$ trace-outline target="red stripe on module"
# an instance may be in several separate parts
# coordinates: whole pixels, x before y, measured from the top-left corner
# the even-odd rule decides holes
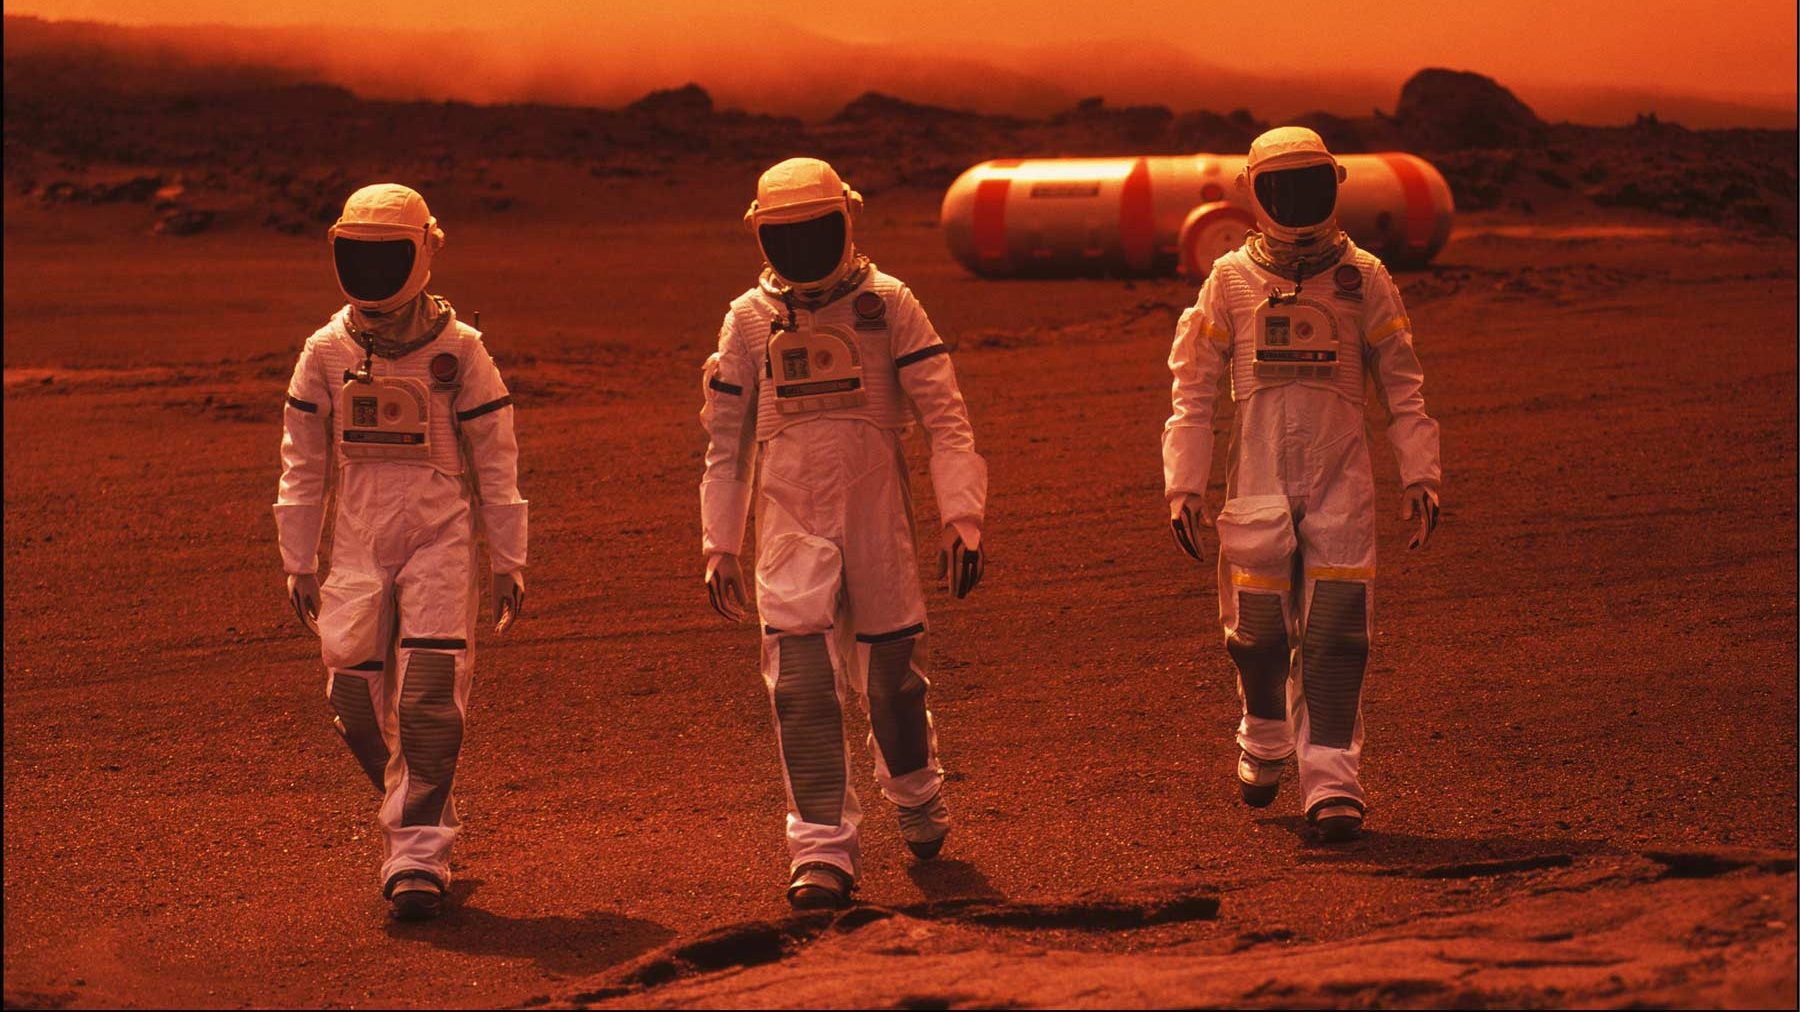
[[[1005,218],[1006,205],[1011,179],[1004,176],[979,180],[975,194],[972,221],[973,244],[977,262],[983,268],[1003,269],[1009,266]]]
[[[1120,198],[1120,236],[1126,267],[1131,270],[1148,272],[1151,268],[1154,260],[1154,211],[1147,158],[1139,158],[1122,184]]]
[[[1435,215],[1429,186],[1423,174],[1406,154],[1390,154],[1383,156],[1385,162],[1395,174],[1401,186],[1406,203],[1404,234],[1408,249],[1421,251],[1429,247],[1435,228]]]

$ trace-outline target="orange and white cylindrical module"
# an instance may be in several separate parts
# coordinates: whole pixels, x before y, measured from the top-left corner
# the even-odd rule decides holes
[[[946,191],[940,218],[951,253],[968,269],[981,276],[1100,276],[1172,273],[1179,265],[1181,228],[1193,208],[1221,200],[1251,211],[1234,184],[1245,157],[1202,154],[1189,156],[1000,160],[981,163],[964,172]],[[1422,266],[1447,242],[1455,209],[1447,183],[1429,162],[1404,152],[1338,156],[1347,173],[1337,204],[1340,224],[1353,239],[1394,267]]]

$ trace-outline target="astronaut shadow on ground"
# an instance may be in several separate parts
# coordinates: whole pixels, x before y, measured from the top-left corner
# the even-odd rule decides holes
[[[1366,828],[1359,839],[1347,844],[1324,844],[1303,815],[1287,815],[1256,819],[1258,825],[1280,829],[1294,835],[1306,847],[1296,858],[1302,864],[1335,865],[1376,865],[1396,872],[1432,876],[1439,871],[1448,876],[1456,868],[1474,869],[1470,874],[1480,874],[1491,865],[1492,871],[1519,870],[1567,865],[1577,857],[1618,855],[1622,852],[1607,840],[1567,836],[1533,837],[1485,834],[1474,836],[1433,835]]]
[[[589,910],[578,916],[507,916],[482,908],[476,896],[484,881],[475,877],[453,881],[449,891],[454,901],[439,921],[429,923],[388,921],[387,936],[399,942],[421,943],[467,956],[527,958],[547,973],[559,975],[596,974],[626,962],[669,941],[677,933],[661,923],[602,910]]]
[[[918,887],[929,902],[971,899],[1003,900],[1007,897],[994,886],[976,865],[968,861],[955,859],[941,859],[933,861],[912,863],[906,870],[908,876]]]

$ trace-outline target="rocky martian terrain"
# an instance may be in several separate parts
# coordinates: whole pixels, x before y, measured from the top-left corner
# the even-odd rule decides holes
[[[691,86],[611,109],[369,101],[326,85],[41,44],[8,18],[5,72],[5,999],[7,1006],[969,1006],[1795,1006],[1796,162],[1793,130],[1692,130],[1650,117],[1611,128],[1545,122],[1497,82],[1450,71],[1421,71],[1384,114],[1308,117],[1340,149],[1416,149],[1444,168],[1460,208],[1453,240],[1429,269],[1399,274],[1445,439],[1445,522],[1428,553],[1409,553],[1376,403],[1369,405],[1383,510],[1376,647],[1365,697],[1370,832],[1346,847],[1324,847],[1306,830],[1289,784],[1268,812],[1245,810],[1230,779],[1237,695],[1218,633],[1211,567],[1189,564],[1168,538],[1158,457],[1172,325],[1195,291],[1175,278],[982,282],[950,260],[936,224],[941,187],[972,162],[1005,155],[1239,150],[1264,124],[1255,113],[1081,104],[1042,119],[975,115],[870,93],[822,122],[731,112]],[[966,601],[933,593],[933,701],[958,828],[939,862],[912,862],[871,785],[860,904],[838,917],[793,918],[782,901],[781,790],[752,634],[711,614],[698,578],[699,372],[726,302],[753,280],[757,257],[738,220],[762,164],[801,151],[832,157],[870,200],[858,239],[884,268],[910,281],[954,352],[992,478],[987,581]],[[283,387],[300,343],[336,306],[322,232],[351,187],[393,177],[425,190],[450,235],[432,286],[482,321],[518,404],[524,492],[534,503],[530,602],[511,634],[483,638],[458,793],[465,822],[451,913],[429,926],[389,924],[377,892],[373,799],[330,729],[316,647],[287,611],[271,523]],[[910,440],[921,529],[935,522],[921,442]]]

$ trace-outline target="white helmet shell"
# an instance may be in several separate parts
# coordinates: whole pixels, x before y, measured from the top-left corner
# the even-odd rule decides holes
[[[861,195],[844,183],[830,163],[815,158],[799,157],[785,160],[764,171],[758,182],[757,196],[745,213],[744,220],[761,245],[760,226],[793,223],[817,219],[835,212],[843,212],[845,220],[844,248],[837,267],[823,279],[808,282],[803,286],[809,290],[826,290],[837,284],[849,271],[854,259],[853,222],[863,203]],[[801,287],[783,277],[790,287]],[[769,259],[764,249],[765,262]]]
[[[1347,177],[1345,171],[1316,132],[1304,127],[1286,126],[1272,129],[1258,136],[1251,144],[1245,166],[1237,181],[1254,211],[1260,231],[1269,238],[1282,243],[1306,245],[1335,234],[1337,230],[1335,202],[1330,214],[1320,223],[1300,228],[1284,226],[1273,220],[1256,193],[1256,179],[1265,172],[1282,171],[1320,165],[1334,165],[1339,184]]]
[[[366,186],[352,193],[346,201],[341,216],[328,232],[328,241],[334,242],[339,238],[364,241],[410,240],[415,247],[410,274],[397,292],[383,299],[374,301],[357,298],[344,289],[342,278],[338,279],[339,287],[350,304],[364,311],[378,313],[390,311],[414,299],[429,282],[431,257],[444,245],[445,235],[420,193],[400,184],[383,183]]]

